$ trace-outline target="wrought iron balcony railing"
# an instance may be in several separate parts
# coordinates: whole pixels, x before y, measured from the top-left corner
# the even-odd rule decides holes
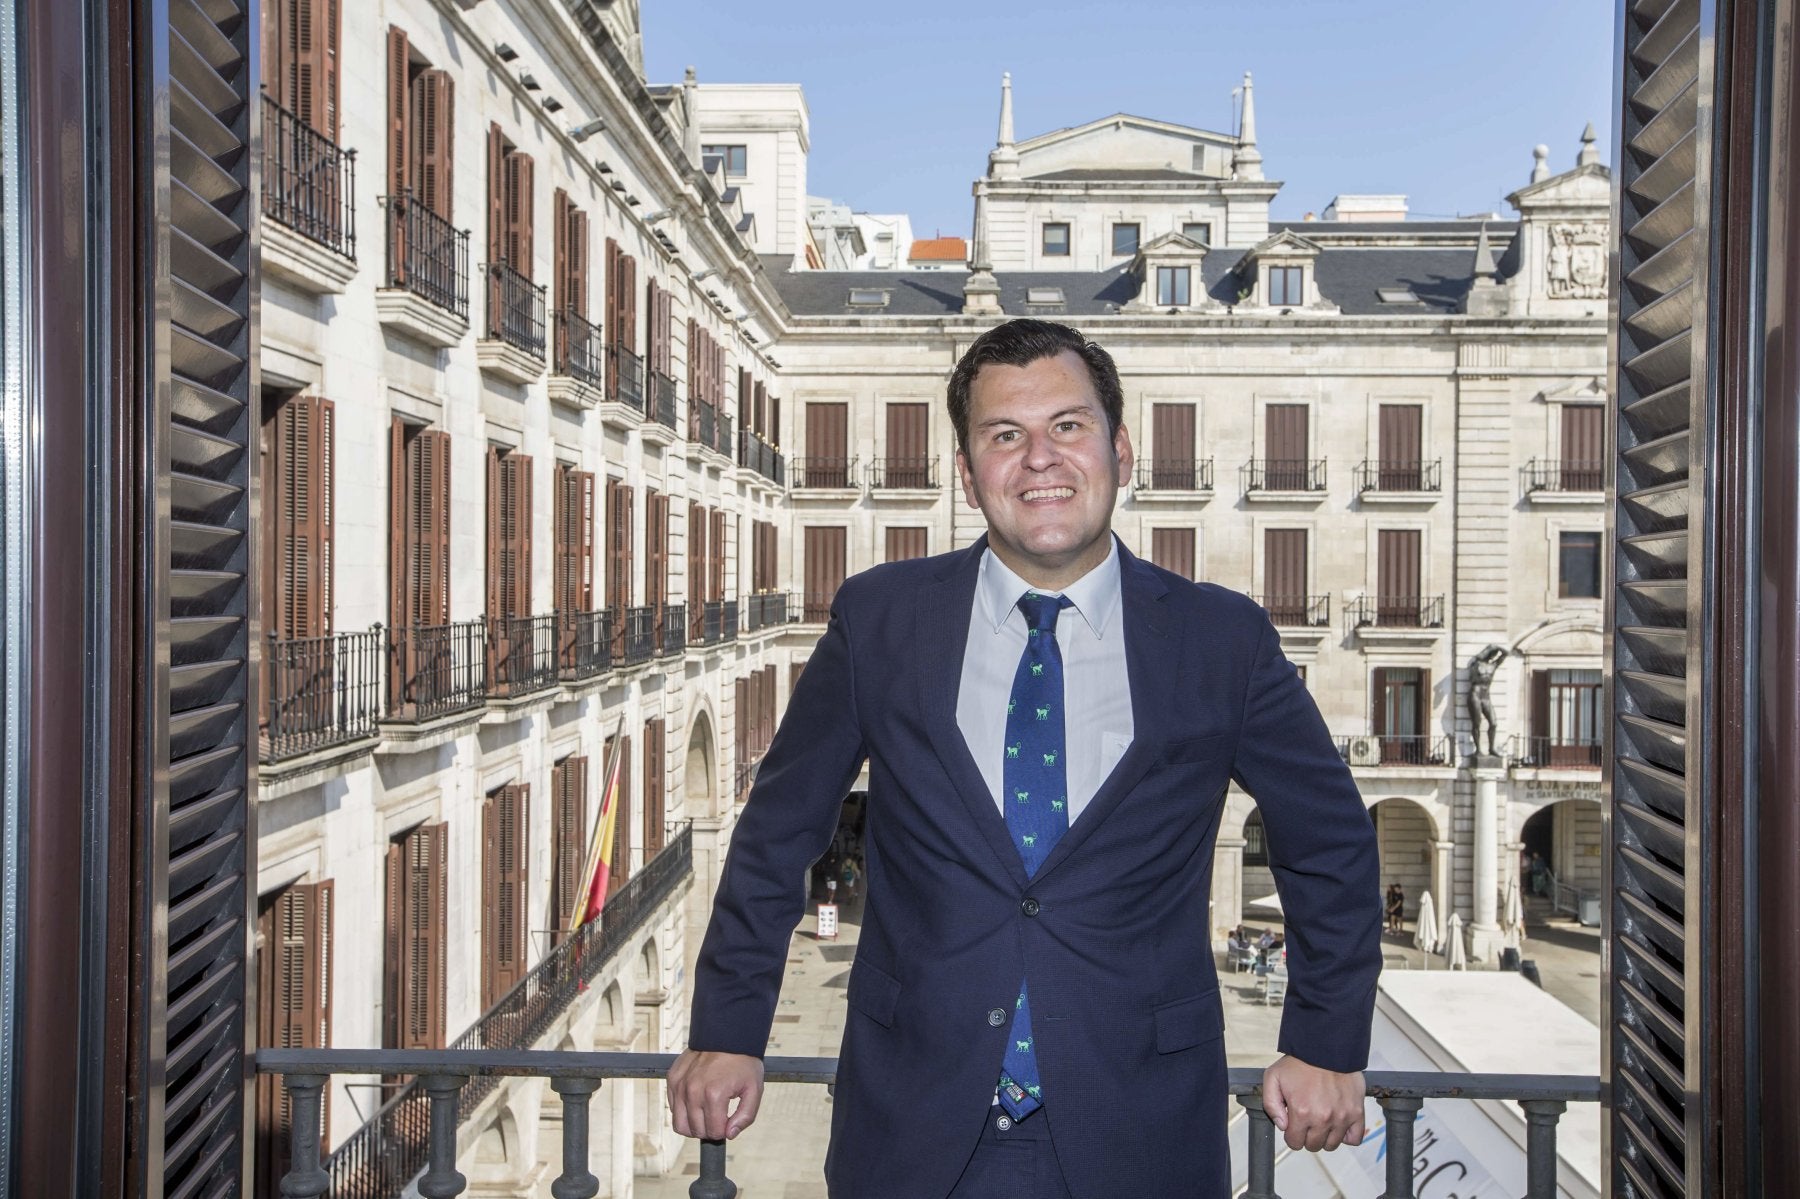
[[[710,449],[717,446],[717,408],[710,402],[690,396],[687,440]]]
[[[727,639],[726,625],[727,605],[726,601],[707,601],[691,609],[690,626],[690,642],[699,645],[715,645]],[[735,607],[731,613],[735,618]]]
[[[540,360],[545,356],[545,290],[506,262],[490,263],[483,266],[487,281],[487,315],[486,338],[499,340]]]
[[[456,1194],[462,1187],[439,1191],[429,1185],[430,1178],[453,1170],[459,1099],[471,1113],[505,1076],[522,1071],[494,1068],[465,1070],[449,1090],[437,1068],[415,1069],[418,1053],[430,1060],[487,1065],[535,1059],[546,1052],[529,1048],[545,1037],[582,990],[642,931],[645,924],[692,873],[692,826],[684,822],[662,850],[608,898],[599,918],[557,943],[531,971],[447,1049],[432,1051],[368,1050],[319,1050],[320,1059],[299,1066],[270,1059],[271,1071],[285,1073],[293,1101],[294,1154],[283,1195],[330,1195],[335,1199],[394,1199],[426,1172],[419,1194]],[[320,1095],[327,1073],[354,1072],[335,1068],[341,1053],[363,1058],[360,1071],[415,1077],[322,1162],[319,1150]],[[572,1088],[558,1075],[551,1086],[566,1097],[579,1096],[581,1120],[569,1124],[565,1153],[578,1144],[586,1159],[586,1099],[598,1085],[577,1081]],[[311,1083],[294,1083],[303,1073]]]
[[[734,775],[734,798],[741,803],[747,796],[749,790],[754,781],[756,770],[761,758],[760,753],[736,764]]]
[[[408,192],[381,197],[387,220],[387,287],[404,289],[466,320],[468,315],[469,285],[469,232],[458,230]]]
[[[1273,624],[1279,627],[1312,628],[1328,626],[1330,619],[1330,595],[1317,596],[1297,595],[1260,595],[1252,597],[1266,610]]]
[[[642,357],[629,349],[616,345],[608,348],[608,378],[607,393],[610,400],[623,403],[641,413],[645,411],[645,371]]]
[[[1599,492],[1605,489],[1605,463],[1600,460],[1562,460],[1533,458],[1524,468],[1526,492]]]
[[[831,605],[835,596],[835,586],[830,592],[807,592],[804,597],[801,618],[804,623],[823,623],[829,620]]]
[[[1443,627],[1443,595],[1430,597],[1408,596],[1365,596],[1355,601],[1348,610],[1352,624],[1357,628],[1370,626],[1387,627],[1437,628]]]
[[[263,212],[268,217],[344,257],[356,259],[354,188],[355,150],[345,150],[263,92]]]
[[[281,1076],[293,1109],[291,1166],[281,1193],[296,1199],[369,1199],[398,1193],[420,1171],[418,1194],[457,1195],[467,1183],[455,1166],[460,1113],[473,1110],[501,1076],[546,1077],[562,1101],[563,1171],[550,1185],[555,1194],[593,1194],[597,1182],[590,1169],[590,1103],[606,1080],[661,1080],[675,1059],[671,1054],[587,1053],[526,1050],[260,1050],[255,1057],[258,1072]],[[1525,1118],[1525,1199],[1554,1199],[1558,1192],[1557,1125],[1571,1103],[1599,1103],[1601,1079],[1587,1076],[1371,1071],[1363,1075],[1368,1095],[1381,1106],[1383,1118],[1384,1199],[1416,1199],[1415,1122],[1426,1101],[1517,1102]],[[396,1125],[387,1158],[399,1163],[370,1184],[359,1184],[349,1162],[340,1163],[354,1142],[319,1160],[320,1096],[330,1075],[408,1072],[418,1077],[413,1087],[381,1110],[385,1112],[410,1095],[415,1110],[404,1130]],[[1277,1129],[1263,1107],[1261,1069],[1240,1067],[1228,1069],[1227,1087],[1248,1118],[1245,1199],[1276,1199]],[[766,1058],[765,1083],[835,1084],[836,1058]],[[739,1192],[727,1175],[727,1142],[703,1141],[698,1176],[688,1190],[693,1196],[728,1197]],[[373,1145],[356,1144],[365,1161],[381,1162]],[[382,1192],[372,1189],[398,1178],[400,1184]]]
[[[671,430],[678,428],[677,411],[677,389],[675,379],[659,371],[652,371],[649,376],[650,382],[650,398],[649,415],[653,420]]]
[[[555,348],[554,373],[576,379],[590,386],[599,387],[603,385],[605,368],[604,348],[600,329],[572,310],[564,309],[556,314],[554,325]]]
[[[1154,459],[1138,464],[1136,484],[1139,490],[1192,492],[1197,491],[1212,491],[1214,484],[1214,463],[1212,459],[1197,459],[1189,458]]]
[[[745,631],[755,631],[788,623],[790,619],[789,595],[782,592],[767,592],[750,595],[745,601]]]
[[[857,487],[856,474],[857,457],[852,456],[807,456],[794,458],[792,465],[792,477],[796,488],[841,489],[852,489]]]
[[[925,490],[938,488],[938,456],[889,457],[873,458],[868,469],[868,485],[875,490]]]
[[[563,681],[573,682],[598,677],[610,669],[612,653],[612,619],[609,611],[557,613],[558,645],[557,671]]]
[[[753,431],[739,429],[738,465],[754,471],[778,485],[784,485],[784,469],[783,456]]]
[[[1395,460],[1364,460],[1354,471],[1354,486],[1359,494],[1369,492],[1437,492],[1441,490],[1441,459],[1429,461]]]
[[[733,433],[733,419],[726,411],[717,411],[716,436],[711,445],[719,453],[728,457],[732,456],[736,444]]]
[[[666,604],[661,609],[657,622],[657,652],[662,656],[676,656],[685,652],[687,637],[687,606],[683,604]]]
[[[1513,767],[1591,770],[1600,770],[1602,763],[1600,741],[1596,738],[1580,738],[1565,736],[1541,736],[1515,735],[1509,743],[1507,756]]]
[[[261,761],[271,763],[374,736],[381,711],[382,632],[379,627],[370,630],[299,639],[280,639],[271,631],[265,651],[262,724],[260,741]]]
[[[1341,757],[1351,766],[1448,766],[1454,764],[1453,739],[1447,735],[1393,735],[1373,733],[1335,737]]]
[[[620,644],[615,646],[615,660],[627,665],[636,665],[647,661],[656,654],[656,630],[659,608],[652,606],[639,606],[626,608],[621,629]]]
[[[1304,492],[1323,491],[1326,487],[1326,459],[1309,460],[1299,459],[1252,459],[1241,468],[1244,490],[1248,492],[1259,491]]]
[[[557,615],[547,614],[527,617],[491,616],[487,618],[488,656],[488,694],[497,698],[513,698],[557,686],[559,676]]]
[[[394,721],[421,722],[483,706],[486,690],[486,622],[480,619],[443,625],[401,627],[388,629],[388,704],[386,718]]]
[[[740,606],[737,600],[728,600],[723,602],[721,618],[721,639],[727,641],[735,641],[739,634],[739,618]]]

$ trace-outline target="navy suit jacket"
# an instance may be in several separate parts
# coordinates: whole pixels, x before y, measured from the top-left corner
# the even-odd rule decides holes
[[[867,759],[870,774],[865,834],[866,902],[848,998],[826,1175],[839,1199],[939,1199],[950,1192],[974,1149],[990,1110],[1020,979],[1028,979],[1047,1122],[1071,1193],[1079,1199],[1148,1194],[1229,1195],[1223,1015],[1210,942],[1211,855],[1231,779],[1257,799],[1285,912],[1290,980],[1278,1046],[1313,1065],[1348,1072],[1365,1067],[1380,956],[1378,857],[1370,816],[1320,717],[1262,609],[1240,594],[1185,580],[1120,551],[1123,625],[1135,730],[1130,748],[1030,880],[955,718],[982,540],[965,551],[876,567],[843,583],[737,825],[696,971],[690,1047],[763,1056],[793,932],[804,912],[807,868],[830,845],[842,800]]]

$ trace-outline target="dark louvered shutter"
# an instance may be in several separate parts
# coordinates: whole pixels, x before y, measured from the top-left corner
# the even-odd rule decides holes
[[[1309,447],[1309,409],[1305,404],[1269,404],[1265,411],[1266,446],[1265,485],[1270,490],[1305,490],[1309,486],[1310,472],[1307,468]]]
[[[264,494],[266,553],[271,568],[266,577],[265,630],[288,640],[316,637],[329,633],[332,625],[333,463],[334,408],[329,401],[303,395],[285,402],[275,415],[270,443],[265,457]]]
[[[637,344],[638,316],[637,283],[637,264],[635,258],[624,254],[621,259],[620,314],[619,344],[624,348],[635,352]]]
[[[846,564],[847,530],[841,526],[807,526],[804,531],[805,580],[804,619],[810,622],[822,622],[828,618],[830,605],[845,576]]]
[[[523,783],[507,784],[489,795],[483,809],[484,854],[483,869],[483,1009],[492,1007],[523,978],[528,968],[526,915],[528,899],[527,874],[529,814],[529,787]]]
[[[258,964],[259,1017],[258,1046],[287,1049],[316,1049],[330,1047],[333,898],[331,881],[314,884],[296,884],[285,889],[267,903],[259,917],[260,950]],[[261,1193],[273,1194],[288,1166],[292,1108],[289,1096],[277,1075],[258,1075],[256,1086],[257,1136],[257,1173]],[[329,1087],[324,1097],[322,1131],[329,1136]]]
[[[738,396],[737,419],[740,430],[750,430],[752,417],[752,400],[754,387],[749,370],[741,367],[738,373]]]
[[[1422,407],[1415,404],[1382,404],[1379,409],[1377,485],[1382,491],[1416,491],[1422,487]]]
[[[619,738],[619,783],[614,800],[618,811],[614,821],[614,840],[612,857],[609,868],[608,896],[615,894],[627,881],[631,872],[632,851],[631,770],[631,742],[629,737]]]
[[[661,717],[646,722],[644,730],[644,780],[643,857],[646,862],[660,852],[665,842],[664,818],[666,774],[665,722]]]
[[[592,569],[594,478],[592,472],[577,471],[558,463],[554,491],[554,610],[561,612],[581,612],[590,610],[592,605]]]
[[[487,178],[487,260],[491,263],[504,262],[506,250],[506,172],[507,142],[498,123],[491,123],[486,142]]]
[[[700,628],[702,607],[708,598],[707,581],[709,562],[708,538],[710,530],[706,510],[703,505],[690,502],[687,525],[688,535],[686,563],[690,628]]]
[[[508,455],[504,463],[507,501],[507,554],[506,571],[509,587],[508,612],[515,617],[529,617],[532,611],[531,586],[533,551],[533,462],[529,456],[515,453]]]
[[[716,509],[710,512],[711,531],[709,541],[709,575],[708,598],[714,601],[724,601],[726,591],[727,518],[725,511]]]
[[[885,482],[888,487],[921,488],[930,486],[928,433],[929,423],[928,404],[910,403],[889,403],[886,412],[888,459],[885,465]]]
[[[1151,531],[1151,559],[1158,566],[1191,580],[1195,578],[1195,556],[1196,530],[1189,528],[1181,529],[1157,528]]]
[[[667,498],[652,489],[646,494],[644,601],[646,606],[659,609],[667,602],[666,584],[667,580],[666,537]]]
[[[837,402],[819,402],[806,404],[805,452],[807,463],[804,479],[796,481],[803,487],[845,487],[849,485],[847,472],[848,438],[848,405]]]
[[[553,764],[551,780],[552,808],[550,928],[559,933],[567,929],[580,886],[586,850],[586,820],[588,777],[588,759],[584,756],[571,756]]]
[[[606,358],[605,393],[610,401],[618,396],[618,364],[616,352],[622,343],[620,320],[622,281],[622,256],[617,241],[609,236],[605,243],[603,314],[603,332],[605,345],[608,351]]]
[[[446,982],[445,967],[445,940],[447,933],[447,824],[420,825],[388,847],[388,876],[387,1038],[391,1048],[441,1048],[444,1042]]]
[[[1420,620],[1420,553],[1421,535],[1418,530],[1384,530],[1377,531],[1377,591],[1378,623],[1413,626]]]
[[[529,154],[510,150],[504,157],[504,232],[503,241],[504,261],[528,280],[534,275],[534,161]]]
[[[485,591],[484,612],[489,617],[505,616],[509,591],[503,565],[505,536],[504,487],[502,480],[503,451],[490,445],[486,460],[486,478],[484,536],[485,560],[484,569]]]
[[[588,312],[587,295],[589,283],[589,230],[587,213],[579,209],[570,208],[568,218],[567,244],[568,266],[568,310],[585,319]]]
[[[885,532],[885,560],[891,562],[926,557],[928,528],[917,526],[889,526]]]
[[[1306,623],[1308,580],[1308,531],[1304,529],[1265,529],[1264,534],[1264,587],[1263,604],[1277,625],[1297,625]]]
[[[1187,403],[1159,403],[1152,406],[1151,474],[1153,488],[1192,490],[1198,485],[1195,476],[1196,416],[1195,405]]]
[[[1390,711],[1389,688],[1389,668],[1377,667],[1371,670],[1372,708],[1372,731],[1378,738],[1390,735],[1389,719]]]
[[[412,186],[420,204],[448,222],[453,216],[454,80],[449,71],[428,69],[421,72],[413,84],[413,122],[410,138],[415,160]]]
[[[405,31],[396,26],[389,26],[387,42],[387,124],[388,159],[387,186],[389,197],[399,197],[407,191],[411,183],[412,148],[410,135],[411,109],[409,102],[409,42]],[[396,252],[394,260],[403,263],[404,255]]]
[[[1535,739],[1546,739],[1551,735],[1550,690],[1551,673],[1546,670],[1533,670],[1530,676],[1530,720],[1529,735]],[[1545,764],[1545,759],[1534,756],[1534,764]]]
[[[1604,406],[1592,404],[1565,404],[1561,410],[1561,487],[1568,491],[1598,491],[1602,489],[1604,476],[1604,424],[1606,412]]]
[[[571,206],[565,189],[559,187],[553,190],[552,217],[552,268],[551,301],[553,313],[562,313],[569,305],[569,243]]]

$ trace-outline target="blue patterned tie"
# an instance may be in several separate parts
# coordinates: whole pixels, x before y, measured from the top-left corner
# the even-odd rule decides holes
[[[1060,610],[1073,605],[1069,599],[1027,592],[1017,603],[1028,623],[1027,642],[1016,673],[1007,712],[1003,777],[1005,819],[1028,876],[1033,876],[1068,828],[1063,665],[1054,632]],[[1043,1106],[1026,987],[1022,981],[998,1089],[999,1102],[1015,1120]]]

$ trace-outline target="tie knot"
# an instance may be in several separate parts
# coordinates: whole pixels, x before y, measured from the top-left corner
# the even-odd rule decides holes
[[[1028,591],[1018,601],[1018,606],[1024,615],[1030,629],[1042,633],[1054,634],[1059,612],[1064,608],[1073,606],[1068,596],[1050,596]]]

